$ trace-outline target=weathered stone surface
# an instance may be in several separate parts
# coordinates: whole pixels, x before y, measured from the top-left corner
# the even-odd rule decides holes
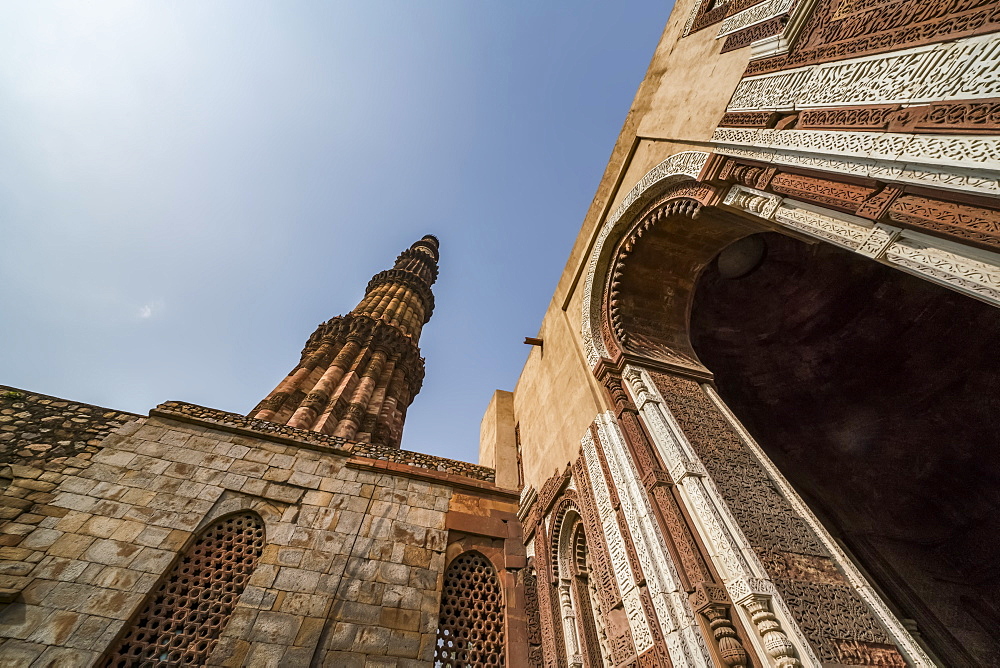
[[[255,439],[248,430],[237,435],[185,414],[183,422],[155,416],[125,427],[71,472],[46,481],[47,470],[18,465],[28,485],[18,489],[50,496],[46,504],[0,495],[19,515],[4,525],[0,550],[0,575],[19,589],[21,598],[0,614],[0,665],[10,657],[85,662],[105,650],[201,528],[220,516],[243,508],[258,512],[265,522],[265,547],[208,665],[303,665],[318,657],[322,665],[364,665],[378,657],[378,666],[413,660],[433,642],[434,627],[425,607],[437,609],[436,587],[444,567],[445,521],[451,490],[446,480],[411,477],[409,465],[392,462],[399,469],[375,471],[344,466],[353,456],[350,442],[321,450],[314,444],[275,440],[268,430]],[[469,484],[492,486],[478,478],[465,478]],[[464,466],[456,462],[451,477]]]
[[[90,442],[101,440],[116,429],[139,417],[133,414],[60,399],[0,384],[0,411],[12,410],[12,414],[3,416],[2,423],[14,437],[0,440],[0,463],[27,467],[39,470],[35,477],[41,476],[41,469],[59,470],[65,466],[70,457],[85,461],[99,451],[99,446]],[[29,448],[41,445],[48,446],[43,450]],[[42,489],[39,485],[29,489]]]

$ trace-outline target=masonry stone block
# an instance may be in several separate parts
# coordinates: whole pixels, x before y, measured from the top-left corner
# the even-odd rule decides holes
[[[46,649],[44,645],[16,640],[11,640],[3,644],[2,649],[4,659],[11,668],[29,667]]]
[[[264,642],[255,642],[251,646],[246,659],[247,665],[263,668],[276,668],[281,664],[285,649],[284,645],[266,643]]]
[[[5,609],[0,612],[0,637],[23,639],[27,638],[51,613],[53,609],[15,602],[7,605]]]
[[[390,630],[380,626],[367,626],[360,629],[355,643],[354,650],[358,652],[377,655],[381,654],[385,654],[388,647],[390,636]]]
[[[415,658],[419,655],[420,647],[421,634],[416,631],[416,624],[413,630],[399,630],[398,628],[391,631],[389,644],[387,649],[387,653],[396,657]]]
[[[277,643],[284,645],[291,644],[296,636],[302,621],[299,616],[282,612],[266,611],[260,611],[248,636],[251,641]]]
[[[64,534],[60,531],[51,529],[39,528],[35,528],[21,541],[20,546],[27,549],[43,549],[49,547],[59,538]]]
[[[286,591],[290,591],[311,593],[315,591],[318,583],[319,573],[296,568],[282,567],[279,571],[273,585],[277,589]]]
[[[65,646],[75,630],[86,620],[84,616],[74,612],[60,610],[50,611],[50,613],[34,630],[26,639],[30,642],[53,646]]]
[[[323,668],[365,668],[365,656],[352,652],[331,651],[326,654],[323,663]]]

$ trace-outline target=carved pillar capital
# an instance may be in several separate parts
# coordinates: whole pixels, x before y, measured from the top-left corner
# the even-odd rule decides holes
[[[742,606],[748,611],[755,626],[764,644],[766,652],[772,657],[779,668],[791,668],[801,666],[795,647],[788,637],[777,618],[771,610],[771,596],[759,593],[754,593],[741,601]]]
[[[627,365],[622,374],[622,378],[627,382],[632,395],[635,399],[636,406],[640,411],[647,403],[659,403],[656,397],[647,384],[640,369]]]

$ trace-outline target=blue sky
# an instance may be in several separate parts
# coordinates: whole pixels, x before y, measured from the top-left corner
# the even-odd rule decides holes
[[[475,462],[480,421],[494,388],[512,389],[546,307],[671,8],[666,2],[378,2],[7,2],[0,5],[0,383],[143,414],[162,401],[176,399],[245,414],[294,366],[305,340],[319,322],[353,309],[371,275],[390,266],[398,252],[427,232],[440,237],[442,258],[435,313],[421,338],[428,376],[407,417],[403,448]]]

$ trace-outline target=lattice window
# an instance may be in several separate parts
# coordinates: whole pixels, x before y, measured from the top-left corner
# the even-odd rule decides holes
[[[481,553],[469,551],[455,558],[446,571],[441,606],[434,665],[444,668],[473,668],[504,665],[504,622],[503,601],[499,581],[492,565]]]
[[[106,665],[121,668],[128,666],[200,666],[206,663],[254,569],[264,546],[264,528],[261,518],[253,513],[242,513],[221,519],[206,529],[195,543],[173,567],[150,597]]]

